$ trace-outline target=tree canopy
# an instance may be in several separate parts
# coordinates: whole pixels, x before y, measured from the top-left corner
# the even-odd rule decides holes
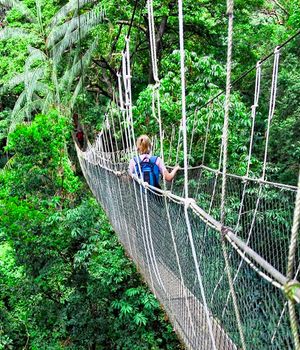
[[[96,203],[84,182],[75,153],[71,134],[74,128],[72,117],[76,112],[90,139],[101,129],[107,108],[113,110],[125,36],[129,33],[133,76],[132,83],[135,129],[154,137],[160,131],[151,114],[151,89],[149,84],[153,83],[146,1],[128,0],[102,0],[98,2],[87,0],[0,0],[0,197],[0,349],[180,349],[181,345],[158,302],[147,288],[117,239],[103,212]],[[191,165],[197,165],[202,158],[202,151],[210,106],[198,108],[224,89],[227,39],[226,1],[184,0],[184,27],[186,62],[188,133],[196,125]],[[246,1],[235,0],[233,81],[281,44],[298,31],[300,22],[299,2],[295,0],[260,0]],[[287,44],[281,54],[277,109],[271,130],[268,175],[270,180],[292,184],[296,183],[300,157],[300,60],[300,36]],[[171,164],[175,163],[176,153],[168,151],[170,135],[174,132],[177,139],[180,126],[180,93],[178,39],[178,2],[171,0],[155,0],[154,5],[162,116],[166,137],[164,147]],[[232,104],[235,112],[231,115],[232,127],[229,139],[229,170],[240,175],[245,173],[247,158],[245,145],[248,141],[251,122],[248,106],[252,104],[255,76],[253,70],[233,86]],[[270,78],[262,81],[262,106],[259,112],[252,168],[253,174],[259,176],[266,128]],[[224,95],[215,102],[206,164],[216,168],[218,163],[218,149],[222,135]],[[272,60],[267,60],[265,66],[266,78],[272,69]],[[180,152],[179,163],[184,158]]]

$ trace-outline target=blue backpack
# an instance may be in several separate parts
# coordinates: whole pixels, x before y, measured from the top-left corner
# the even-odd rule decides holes
[[[156,163],[158,157],[154,156],[153,156],[149,158],[145,157],[142,161],[139,157],[134,157],[136,174],[140,179],[141,177],[140,170],[141,172],[143,181],[154,187],[160,188],[159,184],[159,180],[160,172],[158,165]]]

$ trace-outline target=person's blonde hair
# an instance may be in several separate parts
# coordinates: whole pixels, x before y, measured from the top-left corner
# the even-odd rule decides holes
[[[151,150],[151,142],[148,136],[146,135],[142,135],[140,136],[139,136],[136,143],[137,149],[140,155],[141,154],[149,154]]]

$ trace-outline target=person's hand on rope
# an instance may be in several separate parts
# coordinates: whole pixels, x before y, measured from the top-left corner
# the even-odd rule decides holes
[[[164,179],[167,181],[172,181],[174,178],[176,174],[180,167],[179,166],[178,164],[177,167],[176,165],[170,173],[168,170],[165,170],[164,173]]]

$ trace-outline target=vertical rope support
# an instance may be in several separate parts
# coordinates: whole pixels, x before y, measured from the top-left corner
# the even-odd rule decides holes
[[[261,76],[261,64],[259,60],[256,65],[256,77],[255,84],[254,101],[251,107],[251,131],[249,148],[248,152],[248,156],[246,174],[246,178],[248,178],[251,164],[252,151],[253,147],[254,133],[256,117],[256,113],[258,106],[260,94]],[[246,243],[248,245],[253,231],[257,212],[258,210],[262,192],[262,184],[260,184],[259,189],[258,197],[256,203],[253,216]],[[238,232],[244,206],[246,190],[249,181],[245,181],[243,187],[242,197],[241,199],[238,217],[237,222],[235,226],[235,231]],[[238,278],[239,272],[243,264],[244,260],[242,258],[233,279],[234,284],[237,278]],[[222,315],[224,316],[225,311],[228,305],[229,300],[230,296],[230,291],[227,297],[225,306],[223,309]]]
[[[160,155],[163,162],[164,162],[164,150],[163,146],[164,140],[164,135],[161,117],[160,94],[160,83],[158,73],[157,55],[156,48],[155,26],[154,21],[153,0],[147,0],[148,17],[149,33],[150,48],[151,56],[151,60],[153,76],[155,84],[152,88],[152,115],[157,121],[159,125],[160,143]],[[163,188],[166,189],[166,182],[163,176]],[[156,110],[157,112],[157,117],[156,114]]]
[[[231,72],[232,52],[233,30],[233,0],[227,0],[228,29],[228,37],[227,60],[226,90],[225,105],[224,117],[223,136],[223,158],[222,181],[221,204],[221,221],[222,225],[225,225],[225,208],[226,186],[227,164],[228,148],[229,114],[230,106],[231,84]],[[222,248],[225,262],[225,266],[229,284],[230,292],[232,297],[235,314],[239,333],[243,350],[246,350],[246,346],[244,337],[240,315],[237,302],[237,298],[234,289],[230,268],[229,264],[229,260],[225,243],[224,237],[222,237]]]
[[[184,162],[184,187],[185,197],[186,201],[184,210],[188,235],[191,247],[194,264],[199,285],[204,308],[208,326],[209,333],[211,341],[212,349],[217,350],[216,345],[210,317],[205,294],[202,278],[198,262],[196,250],[193,238],[191,226],[189,218],[188,209],[189,205],[188,194],[188,163],[187,140],[186,113],[186,101],[185,90],[186,86],[185,81],[185,61],[184,44],[183,21],[183,4],[182,0],[178,0],[179,20],[179,33],[180,55],[181,86],[182,112],[182,126],[183,140]]]
[[[262,174],[262,178],[264,181],[266,174],[267,158],[268,154],[268,150],[270,131],[271,122],[274,115],[275,109],[277,90],[277,86],[278,72],[279,62],[280,50],[277,46],[274,52],[274,57],[273,72],[272,77],[271,90],[269,108],[268,121],[266,134],[266,138],[265,149],[263,165]]]
[[[300,220],[300,173],[299,171],[298,183],[298,187],[295,205],[294,215],[292,229],[290,245],[289,250],[288,260],[287,273],[287,277],[290,281],[293,277],[293,273],[295,261],[295,257],[297,248]],[[295,347],[296,350],[300,350],[299,328],[297,318],[295,307],[295,303],[293,300],[289,300],[288,303],[289,313],[290,317],[291,327],[294,339]]]
[[[221,205],[221,223],[224,224],[225,222],[225,206],[226,186],[227,164],[228,139],[229,119],[230,102],[231,86],[231,72],[232,50],[233,24],[233,0],[227,0],[228,27],[228,39],[227,62],[226,89],[225,104],[224,120],[223,131],[223,163],[222,182]]]
[[[180,52],[180,63],[181,85],[181,93],[182,115],[183,141],[184,163],[184,182],[185,198],[188,198],[188,165],[187,142],[186,118],[186,100],[185,91],[186,87],[185,80],[185,59],[184,44],[183,21],[183,9],[182,0],[178,0],[179,14],[179,30]]]

